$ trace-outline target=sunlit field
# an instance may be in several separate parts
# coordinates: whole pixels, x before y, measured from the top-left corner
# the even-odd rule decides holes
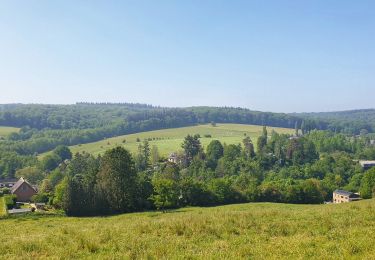
[[[5,137],[12,133],[16,132],[20,132],[18,131],[21,129],[17,128],[4,126],[0,126],[0,137]]]
[[[5,202],[3,197],[0,197],[0,217],[6,215]]]
[[[96,155],[100,154],[111,148],[121,145],[132,152],[136,152],[139,142],[137,142],[137,138],[140,140],[149,139],[150,146],[156,145],[158,147],[159,151],[162,156],[167,156],[172,152],[182,150],[181,145],[185,136],[189,134],[199,134],[201,137],[201,143],[205,148],[212,140],[217,139],[226,144],[234,144],[241,143],[246,136],[250,136],[255,145],[257,137],[262,133],[262,126],[235,124],[218,124],[214,127],[209,124],[201,125],[189,127],[175,128],[153,131],[138,133],[111,138],[96,142],[69,147],[73,153],[84,151]],[[294,129],[267,127],[269,135],[273,129],[274,130],[279,133],[286,133],[290,134],[294,133]],[[211,137],[207,137],[207,135],[211,135]]]

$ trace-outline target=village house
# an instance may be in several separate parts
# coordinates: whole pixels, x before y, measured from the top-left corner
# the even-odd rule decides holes
[[[369,168],[375,167],[375,162],[373,159],[372,161],[366,160],[360,160],[359,162],[363,169],[366,170],[371,169]]]
[[[30,201],[32,196],[37,194],[37,191],[35,187],[34,187],[23,178],[21,177],[13,186],[11,190],[11,193],[17,196],[17,201],[22,202],[26,202]]]
[[[343,203],[355,201],[361,200],[360,195],[357,193],[350,192],[342,190],[335,190],[333,193],[333,203]]]
[[[169,157],[168,156],[168,161],[174,163],[178,163],[178,158],[177,153],[171,153]]]

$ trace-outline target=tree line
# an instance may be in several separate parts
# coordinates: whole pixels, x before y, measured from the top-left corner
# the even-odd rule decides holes
[[[58,208],[62,208],[69,215],[76,216],[113,214],[154,209],[164,210],[187,206],[207,206],[248,202],[271,202],[316,204],[331,200],[333,191],[340,188],[361,193],[364,198],[371,198],[375,190],[375,170],[364,171],[355,159],[361,157],[368,159],[375,159],[375,149],[367,136],[350,138],[342,134],[336,134],[329,131],[312,131],[304,135],[294,136],[279,134],[273,131],[270,134],[265,126],[262,134],[255,144],[248,136],[244,136],[242,143],[226,145],[215,139],[204,149],[201,144],[199,135],[187,135],[181,146],[181,151],[177,152],[173,163],[161,160],[156,146],[151,147],[146,139],[141,142],[137,153],[132,155],[126,149],[119,147],[109,150],[103,155],[96,158],[87,153],[77,154],[72,157],[67,147],[60,147],[39,163],[39,172],[43,168],[49,173],[39,177],[41,192],[38,199],[46,201]],[[54,164],[47,162],[54,156],[56,160]],[[32,174],[30,169],[21,174]]]

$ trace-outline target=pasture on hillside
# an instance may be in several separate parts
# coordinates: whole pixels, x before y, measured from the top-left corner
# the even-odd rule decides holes
[[[20,129],[19,128],[4,126],[0,126],[0,137],[5,137],[12,133],[18,133]]]
[[[117,259],[140,258],[158,259],[163,258],[196,259],[290,259],[348,259],[352,258],[371,259],[375,254],[375,199],[346,204],[314,205],[298,205],[267,203],[255,203],[231,205],[207,208],[186,208],[170,211],[166,213],[156,212],[135,213],[106,217],[81,218],[58,216],[45,216],[36,214],[27,216],[15,216],[0,220],[0,251],[3,258],[35,259],[40,258],[70,259],[83,258]],[[15,232],[13,228],[23,226]]]
[[[81,145],[71,146],[70,148],[73,153],[85,151],[94,155],[100,154],[111,148],[121,145],[133,153],[137,151],[138,146],[137,137],[139,140],[150,139],[150,148],[154,145],[158,146],[159,151],[162,156],[167,156],[172,152],[182,150],[181,145],[185,137],[189,134],[193,135],[198,133],[201,137],[201,144],[205,147],[214,139],[220,140],[222,143],[233,144],[242,143],[242,141],[246,136],[250,137],[255,145],[258,137],[262,134],[262,126],[254,125],[232,124],[217,124],[215,127],[210,124],[206,124],[204,125],[200,125],[188,127],[166,129],[153,131],[144,132],[110,138],[100,141]],[[277,133],[294,134],[294,129],[271,127],[267,127],[269,136],[274,129]],[[207,135],[211,135],[211,137],[207,137]]]

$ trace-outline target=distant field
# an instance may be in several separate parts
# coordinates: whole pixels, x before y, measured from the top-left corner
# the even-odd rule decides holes
[[[30,259],[43,258],[66,259],[88,258],[103,259],[249,259],[373,259],[375,254],[375,199],[347,204],[315,205],[296,205],[265,203],[254,203],[205,208],[186,208],[165,213],[155,212],[136,213],[109,217],[71,218],[60,216],[31,216],[11,218],[0,220],[0,251],[3,259]]]
[[[10,133],[19,132],[20,129],[19,128],[11,127],[4,126],[0,126],[0,137],[4,137],[10,134]]]
[[[262,126],[234,124],[219,124],[215,127],[207,124],[189,127],[167,129],[161,130],[138,133],[111,138],[96,142],[74,146],[70,147],[73,153],[84,151],[96,155],[102,153],[109,149],[119,145],[123,146],[132,152],[136,152],[139,144],[136,140],[138,138],[141,140],[151,138],[150,146],[155,145],[157,146],[161,155],[166,156],[175,151],[181,150],[181,145],[185,136],[189,134],[200,134],[202,145],[207,146],[212,140],[217,139],[221,141],[222,143],[233,144],[241,143],[245,136],[245,134],[251,138],[255,144],[258,136],[262,133]],[[291,129],[267,127],[269,135],[273,129],[279,133],[287,133],[291,134],[295,131]],[[209,135],[213,136],[210,138],[204,137],[204,135]]]

